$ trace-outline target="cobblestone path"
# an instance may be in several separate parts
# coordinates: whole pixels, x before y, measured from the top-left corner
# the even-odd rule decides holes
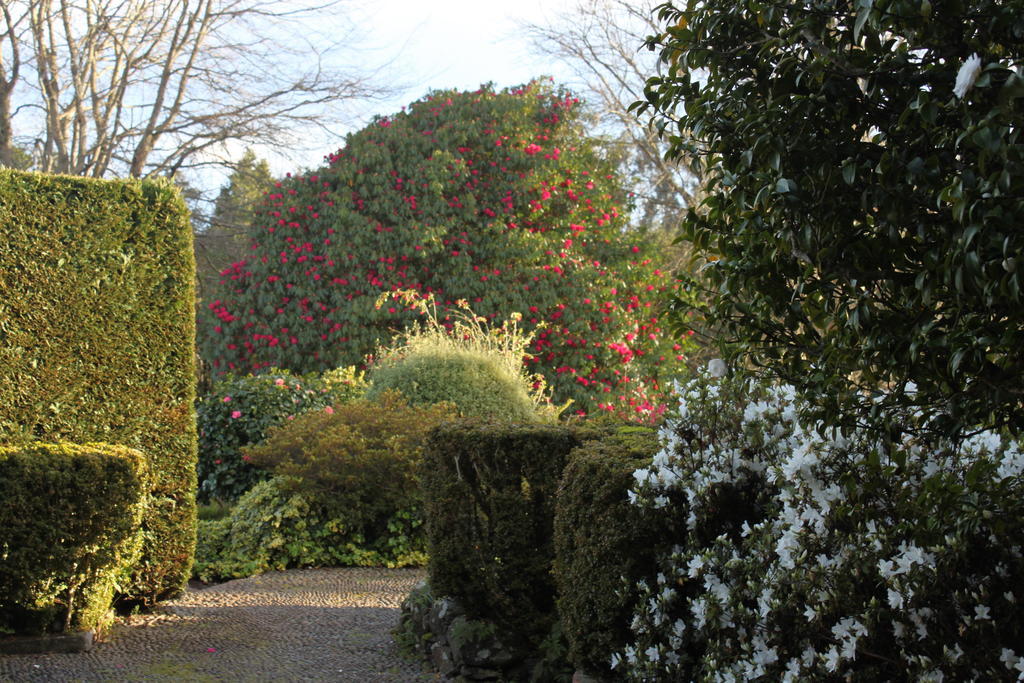
[[[234,581],[187,593],[163,605],[159,612],[130,618],[128,625],[118,625],[88,653],[14,656],[0,656],[0,681],[257,681],[422,681],[434,679],[416,664],[399,658],[388,632],[397,624],[399,605],[415,583],[425,576],[423,570],[347,568],[282,571]]]

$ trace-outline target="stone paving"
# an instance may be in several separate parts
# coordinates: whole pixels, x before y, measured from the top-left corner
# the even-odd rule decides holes
[[[155,613],[130,618],[127,625],[117,625],[90,652],[77,654],[21,655],[0,656],[0,681],[197,681],[434,681],[435,675],[424,672],[420,664],[399,657],[389,632],[397,624],[400,604],[415,583],[426,576],[423,570],[362,568],[288,570],[237,580],[190,592],[165,604]]]

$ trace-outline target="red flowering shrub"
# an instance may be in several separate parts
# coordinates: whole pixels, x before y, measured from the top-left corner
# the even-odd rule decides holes
[[[279,183],[266,199],[266,220],[253,239],[251,257],[225,270],[221,298],[209,304],[201,341],[204,354],[216,372],[256,371],[273,366],[305,372],[357,363],[417,317],[416,309],[398,300],[375,309],[378,295],[401,289],[433,295],[440,306],[454,307],[460,298],[491,321],[520,311],[526,329],[536,331],[526,363],[546,377],[556,402],[573,399],[573,411],[620,411],[643,415],[659,410],[659,366],[674,362],[681,349],[663,336],[652,300],[670,281],[651,266],[642,246],[624,235],[627,194],[608,164],[594,153],[577,118],[577,101],[568,94],[534,83],[514,90],[438,91],[391,118],[382,118],[348,137],[346,147],[328,157],[328,165],[316,172]]]

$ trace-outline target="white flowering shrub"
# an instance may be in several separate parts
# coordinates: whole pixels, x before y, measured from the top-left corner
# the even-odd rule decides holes
[[[679,388],[680,406],[662,429],[663,448],[648,467],[635,472],[634,503],[688,518],[688,532],[659,562],[660,574],[640,584],[632,626],[633,643],[611,656],[614,669],[633,680],[747,681],[752,680],[1024,680],[1024,620],[1018,600],[1024,598],[1024,485],[1024,458],[1019,445],[990,432],[979,433],[959,444],[927,443],[908,437],[888,443],[864,436],[844,437],[825,428],[809,429],[798,423],[793,389],[760,385],[743,378],[714,378],[706,374]],[[906,428],[915,417],[899,416]]]

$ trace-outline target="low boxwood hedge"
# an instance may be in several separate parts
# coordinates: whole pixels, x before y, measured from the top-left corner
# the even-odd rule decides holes
[[[561,425],[515,424],[463,419],[444,423],[430,433],[425,454],[423,486],[427,526],[430,584],[437,594],[456,598],[473,618],[489,618],[528,647],[536,647],[555,622],[555,587],[552,575],[554,506],[556,489],[570,451],[582,442],[574,429]]]
[[[610,675],[610,654],[624,647],[630,637],[629,627],[636,579],[656,574],[656,552],[667,536],[659,531],[666,521],[655,518],[629,501],[628,492],[636,483],[633,472],[648,465],[660,446],[655,429],[638,426],[621,426],[586,442],[571,453],[557,493],[554,526],[554,576],[558,591],[557,608],[563,631],[569,646],[569,658],[575,666],[591,674]]]
[[[22,445],[0,446],[0,633],[30,634],[93,629],[101,626],[109,613],[116,584],[127,576],[137,560],[142,544],[140,528],[148,496],[147,458],[140,452],[126,447],[103,444],[31,443]]]

